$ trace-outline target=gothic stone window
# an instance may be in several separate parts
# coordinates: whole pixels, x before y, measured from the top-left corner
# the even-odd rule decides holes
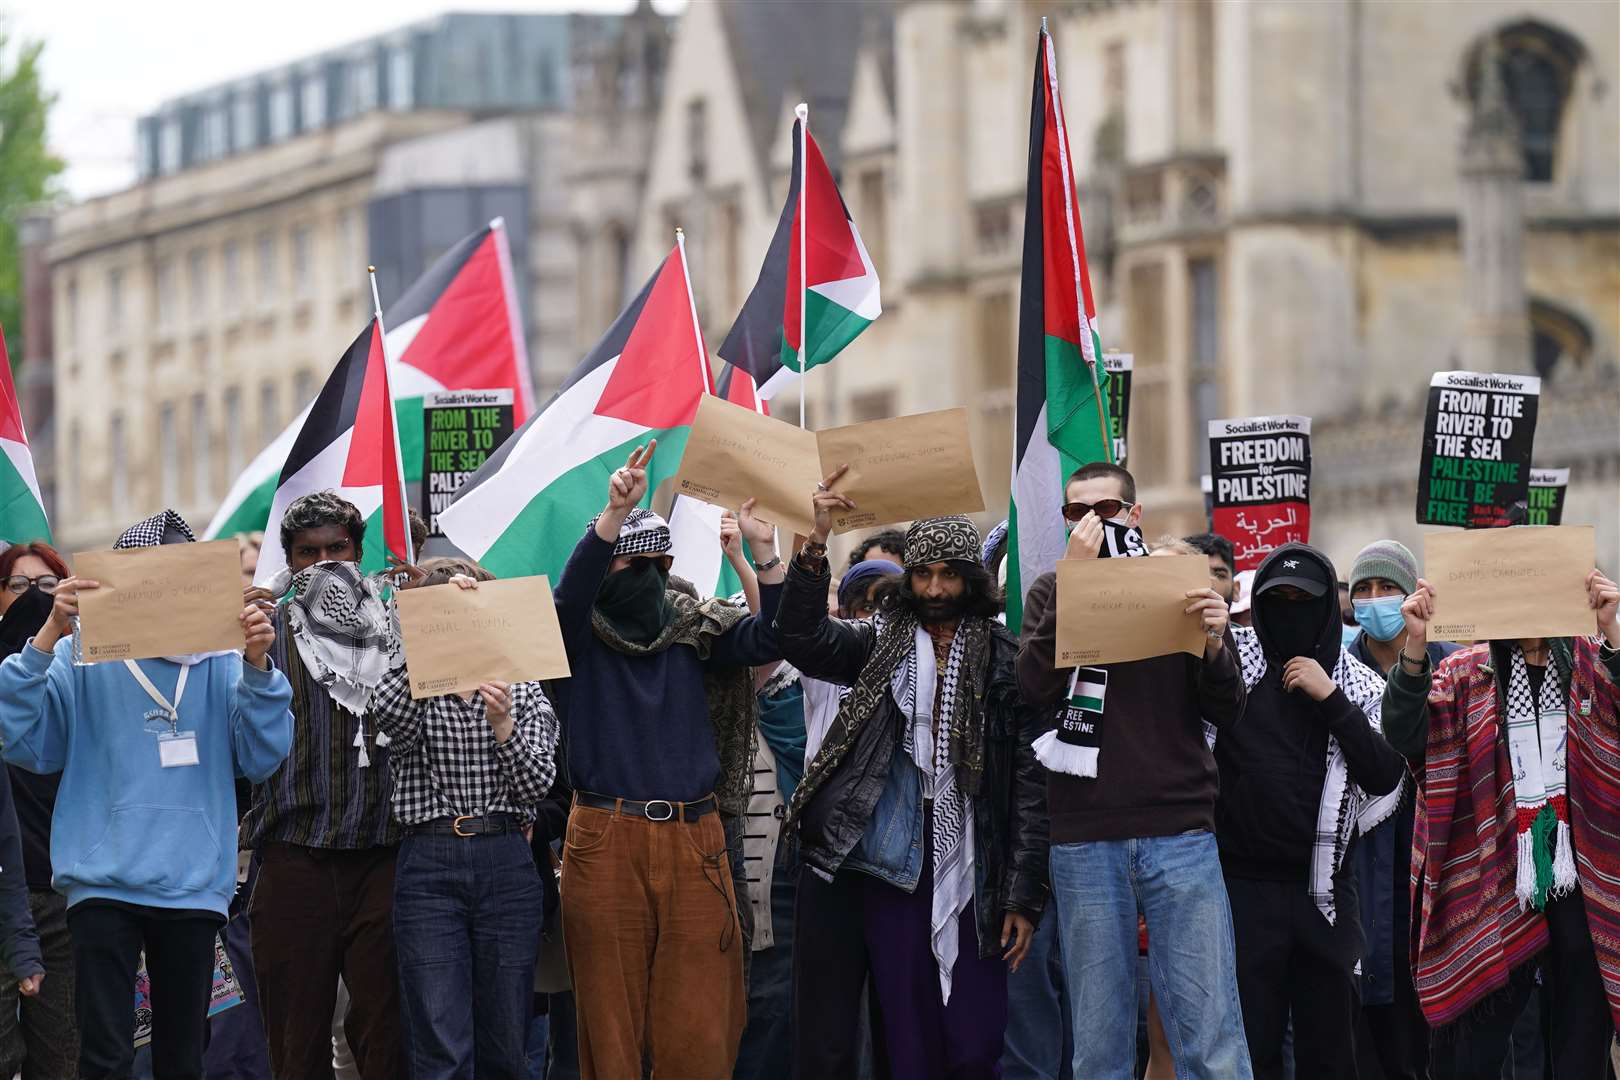
[[[1574,314],[1545,300],[1532,299],[1529,310],[1532,339],[1532,361],[1537,374],[1544,379],[1550,379],[1555,371],[1570,364],[1578,368],[1584,366],[1591,352],[1593,341],[1592,333],[1584,321]]]
[[[1525,161],[1525,180],[1544,183],[1552,180],[1557,164],[1557,153],[1562,122],[1571,97],[1576,71],[1586,51],[1579,42],[1568,34],[1533,20],[1503,26],[1497,33],[1503,87],[1519,126],[1519,134]],[[1476,45],[1468,61],[1468,96],[1477,99],[1483,45]]]

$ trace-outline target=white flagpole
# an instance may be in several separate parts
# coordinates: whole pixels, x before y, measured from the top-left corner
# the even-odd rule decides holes
[[[393,434],[393,454],[402,509],[406,563],[414,565],[417,555],[414,549],[409,520],[409,502],[404,480],[402,454],[399,443],[398,418],[393,395],[394,369],[386,337],[386,333],[375,274],[375,265],[368,265],[367,271],[374,302],[374,316],[381,344],[387,381],[390,428]],[[386,520],[384,520],[384,545],[386,550]]]
[[[678,227],[676,231],[676,241],[687,294],[694,336],[703,377],[705,392],[710,394],[714,393],[712,370],[709,363],[707,351],[700,327],[685,249],[684,230]]]
[[[800,133],[799,159],[800,163],[799,186],[799,234],[798,238],[801,311],[800,346],[798,352],[800,383],[799,425],[802,430],[806,427],[806,355],[808,344],[808,322],[807,299],[808,295],[806,238],[807,234],[807,171],[808,149],[808,103],[801,103],[796,106],[795,114],[799,121]]]

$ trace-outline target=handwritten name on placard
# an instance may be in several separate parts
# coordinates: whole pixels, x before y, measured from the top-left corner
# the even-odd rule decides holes
[[[548,579],[540,576],[479,583],[477,589],[465,590],[452,584],[399,591],[398,606],[413,699],[471,691],[486,682],[516,682],[566,677],[570,673]]]
[[[80,592],[80,635],[84,660],[98,662],[241,649],[244,642],[239,617],[244,608],[238,545],[233,539],[111,551],[82,552],[73,557],[76,575],[99,582],[101,588]]]
[[[1591,634],[1596,626],[1587,601],[1585,578],[1595,564],[1595,536],[1592,526],[1502,528],[1427,534],[1424,543],[1425,576],[1436,590],[1435,612],[1428,631],[1432,640],[1473,641],[1531,637],[1558,637]]]
[[[833,516],[834,531],[840,532],[950,514],[977,513],[985,507],[974,464],[966,409],[957,408],[851,425],[819,432],[817,438],[822,469],[829,474],[842,463],[851,467],[835,488],[856,502],[856,511]]]
[[[708,394],[701,399],[675,480],[675,492],[734,510],[749,498],[757,499],[756,516],[786,529],[806,534],[812,529],[811,496],[823,475],[817,450],[816,434]]]
[[[1208,560],[1201,556],[1164,555],[1138,558],[1064,559],[1057,563],[1056,595],[1057,613],[1055,664],[1057,668],[1133,661],[1178,652],[1202,655],[1205,641],[1199,618],[1185,614],[1188,591],[1209,588]]]

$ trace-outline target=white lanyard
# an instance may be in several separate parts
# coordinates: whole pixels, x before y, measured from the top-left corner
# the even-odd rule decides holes
[[[178,730],[178,711],[185,689],[191,665],[182,665],[176,686],[175,697],[172,703],[163,696],[134,661],[126,660],[125,665],[138,683],[152,699],[156,703],[170,715],[171,729]]]

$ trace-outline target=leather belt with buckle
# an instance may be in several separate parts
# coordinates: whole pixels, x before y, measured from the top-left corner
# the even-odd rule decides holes
[[[679,803],[666,800],[651,800],[641,801],[615,798],[576,790],[575,797],[576,804],[592,808],[641,817],[654,822],[674,821],[678,816],[685,823],[695,823],[703,817],[717,810],[717,800],[712,794],[694,802]]]
[[[463,815],[436,819],[411,826],[409,830],[412,834],[447,835],[465,838],[489,835],[497,835],[520,830],[524,824],[516,815],[499,812],[483,815]]]

